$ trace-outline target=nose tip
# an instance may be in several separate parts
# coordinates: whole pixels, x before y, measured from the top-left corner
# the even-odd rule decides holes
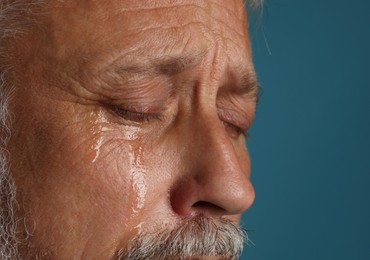
[[[222,173],[220,170],[219,173],[203,173],[201,178],[188,178],[184,181],[180,181],[171,192],[171,204],[174,211],[181,216],[191,216],[201,214],[216,217],[216,216],[237,215],[242,213],[248,209],[253,204],[255,197],[254,189],[248,177],[244,173],[236,172]]]
[[[203,214],[211,216],[238,215],[242,213],[251,206],[255,198],[255,193],[249,177],[249,157],[245,147],[240,151],[236,151],[236,149],[228,137],[222,138],[219,136],[197,142],[196,149],[188,152],[183,161],[187,166],[187,171],[174,187],[171,192],[171,204],[174,211],[181,216],[186,216],[198,214]]]
[[[252,205],[255,198],[255,194],[254,189],[249,180],[241,182],[235,182],[229,180],[229,182],[224,184],[222,188],[215,185],[210,184],[209,187],[203,187],[199,194],[199,196],[195,203],[192,206],[192,210],[203,214],[218,215],[237,215],[242,213],[248,209]],[[220,181],[220,185],[222,185],[223,181]]]
[[[239,178],[232,180],[228,180],[228,182],[222,184],[222,180],[220,183],[224,188],[218,188],[214,185],[215,190],[211,191],[212,187],[208,188],[211,190],[204,196],[208,197],[211,202],[220,207],[223,208],[226,214],[229,215],[241,214],[245,211],[252,205],[255,198],[255,194],[253,186],[248,178],[242,179],[243,178]]]

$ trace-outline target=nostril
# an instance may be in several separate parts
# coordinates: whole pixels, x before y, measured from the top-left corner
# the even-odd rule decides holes
[[[193,209],[199,213],[206,214],[204,215],[212,214],[210,215],[216,214],[218,214],[217,215],[226,213],[226,210],[212,203],[205,201],[199,201],[195,203],[194,203],[192,207]]]

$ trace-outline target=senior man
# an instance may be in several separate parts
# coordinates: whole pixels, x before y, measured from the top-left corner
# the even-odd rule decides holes
[[[242,0],[44,0],[1,0],[0,22],[1,50],[0,60],[1,78],[1,234],[1,259],[237,259],[245,242],[245,234],[238,225],[241,213],[251,206],[254,199],[254,191],[250,181],[250,162],[245,143],[246,133],[253,120],[258,92],[258,86],[252,62],[245,7]]]

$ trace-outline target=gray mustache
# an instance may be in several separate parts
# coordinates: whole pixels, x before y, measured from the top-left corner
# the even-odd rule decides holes
[[[209,256],[232,260],[238,259],[242,251],[243,247],[248,241],[247,233],[240,227],[229,220],[223,218],[216,221],[205,216],[199,216],[186,219],[170,230],[166,230],[150,234],[141,234],[134,238],[129,244],[128,248],[122,249],[116,253],[114,260],[132,260],[155,259],[187,259],[191,257]]]

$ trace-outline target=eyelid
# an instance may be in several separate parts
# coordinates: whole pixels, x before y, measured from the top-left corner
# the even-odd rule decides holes
[[[244,136],[245,139],[249,138],[249,136],[248,131],[241,128],[228,122],[224,121],[222,121],[225,127],[226,128],[231,129],[228,131],[232,131],[237,134],[232,135],[233,138],[237,138],[241,136],[240,135]]]
[[[233,138],[237,138],[241,136],[242,135],[246,139],[249,137],[248,132],[250,123],[249,125],[248,119],[244,117],[237,112],[231,109],[219,108],[218,110],[218,114],[219,118],[223,123],[225,127],[229,131],[234,131],[230,134]]]
[[[241,129],[244,131],[246,131],[249,129],[250,125],[248,119],[242,116],[237,112],[229,109],[218,109],[218,113],[220,120],[224,121]]]
[[[154,119],[159,120],[161,120],[161,113],[146,113],[134,111],[131,111],[127,109],[122,108],[117,106],[113,106],[112,108],[113,112],[119,116],[120,117],[131,122],[138,123],[144,123],[149,122]]]

